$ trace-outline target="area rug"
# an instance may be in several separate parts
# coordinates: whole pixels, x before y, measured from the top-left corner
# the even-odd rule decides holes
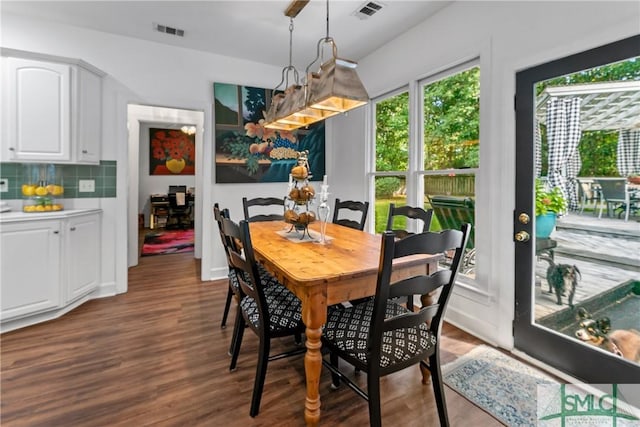
[[[481,345],[453,362],[443,366],[442,370],[445,383],[464,397],[508,426],[528,427],[536,425],[537,416],[537,384],[558,384],[555,380],[540,371],[514,359],[489,346]]]
[[[186,230],[165,230],[153,231],[145,235],[144,242],[142,249],[142,256],[148,256],[192,252],[194,251],[194,229],[188,229]]]

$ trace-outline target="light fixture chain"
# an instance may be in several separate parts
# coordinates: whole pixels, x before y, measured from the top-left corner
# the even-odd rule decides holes
[[[290,18],[290,24],[289,29],[290,33],[289,48],[289,65],[291,68],[292,64],[292,48],[293,50],[292,43],[292,37],[294,28],[293,19],[294,18]]]
[[[326,3],[326,38],[328,41],[329,37],[329,0],[327,0]]]

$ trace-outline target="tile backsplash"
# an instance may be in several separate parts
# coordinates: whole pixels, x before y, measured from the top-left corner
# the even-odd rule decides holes
[[[78,165],[56,164],[55,166],[61,178],[60,184],[64,186],[64,194],[61,198],[105,198],[116,197],[116,185],[117,161],[101,161],[99,165]],[[8,191],[4,192],[0,192],[0,200],[20,199],[23,197],[21,188],[24,180],[24,164],[15,162],[0,162],[0,178],[8,180]],[[79,192],[79,180],[93,180],[95,184],[94,191],[86,192]]]

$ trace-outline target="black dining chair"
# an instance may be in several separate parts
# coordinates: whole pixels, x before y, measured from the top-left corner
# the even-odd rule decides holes
[[[332,223],[363,231],[364,229],[370,202],[350,201],[352,200],[342,201],[338,198],[336,198]],[[341,214],[340,212],[355,215],[359,213],[360,218],[357,220],[352,219]]]
[[[243,196],[242,203],[243,203],[244,219],[250,222],[282,220],[284,219],[284,211],[285,203],[284,198],[268,197],[261,197],[249,199]],[[250,212],[250,207],[252,211],[258,210],[259,213],[251,215]],[[272,213],[275,206],[279,213]],[[264,213],[266,209],[270,213]]]
[[[221,323],[221,328],[226,328],[226,323],[232,299],[234,295],[239,295],[239,284],[235,275],[235,270],[230,269],[228,274],[229,282],[228,290],[226,298],[224,310]],[[221,239],[227,260],[229,266],[230,264],[229,253],[228,251],[229,243],[222,229],[222,218],[229,218],[229,213],[228,209],[220,209],[219,204],[215,203],[213,208],[214,218],[218,226]]]
[[[229,269],[228,275],[229,283],[221,324],[222,329],[226,328],[226,324],[232,299],[236,299],[238,303],[241,299],[240,286],[235,269],[231,266],[229,251],[232,249],[241,251],[236,242],[224,234],[222,227],[222,222],[223,218],[230,219],[229,209],[220,209],[219,204],[215,203],[213,208],[214,216],[218,226]],[[264,286],[268,286],[274,284],[280,286],[284,286],[279,282],[260,264],[258,264],[258,270],[261,280]],[[233,342],[230,343],[229,355],[231,355],[233,350]]]
[[[258,264],[255,259],[249,229],[249,223],[245,219],[238,224],[227,218],[222,218],[223,235],[231,242],[239,240],[242,246],[242,252],[232,245],[229,249],[230,264],[238,279],[241,298],[239,306],[239,312],[234,329],[232,358],[230,366],[231,371],[235,370],[245,328],[251,329],[259,338],[259,352],[250,412],[251,417],[255,417],[258,413],[267,370],[268,362],[290,356],[302,354],[307,350],[301,345],[301,334],[306,330],[302,321],[301,302],[296,296],[279,282],[266,284],[260,276]],[[292,350],[270,356],[271,340],[274,338],[294,336],[298,346]]]
[[[329,351],[329,361],[323,358],[323,364],[331,371],[333,388],[337,388],[342,380],[360,396],[369,401],[370,426],[381,427],[380,390],[380,377],[387,375],[417,364],[431,373],[433,387],[440,423],[443,427],[448,425],[448,419],[441,371],[439,345],[444,314],[459,270],[461,258],[469,236],[470,224],[464,224],[460,230],[449,230],[416,234],[398,240],[393,232],[385,231],[383,235],[375,298],[351,307],[337,308],[329,311],[322,338],[323,344]],[[450,265],[430,274],[419,275],[392,283],[391,279],[394,260],[417,254],[437,254],[454,251],[453,261]],[[431,294],[439,289],[440,293],[436,302],[415,312],[398,303],[397,297]],[[339,359],[343,359],[357,369],[367,373],[367,393],[339,369]]]
[[[403,238],[412,233],[406,230],[406,219],[422,220],[422,232],[428,232],[433,214],[431,209],[426,210],[422,208],[409,206],[405,205],[401,206],[396,206],[393,202],[389,206],[389,214],[388,214],[386,230],[391,231],[395,234],[397,238]],[[405,228],[401,229],[397,228],[395,224],[398,217],[402,218],[405,225]]]

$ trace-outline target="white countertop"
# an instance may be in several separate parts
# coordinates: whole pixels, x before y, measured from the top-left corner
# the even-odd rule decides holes
[[[12,211],[0,213],[0,223],[5,223],[36,220],[57,219],[62,219],[84,214],[95,213],[101,213],[103,209],[71,209],[52,212],[36,212],[28,213],[20,211]]]

